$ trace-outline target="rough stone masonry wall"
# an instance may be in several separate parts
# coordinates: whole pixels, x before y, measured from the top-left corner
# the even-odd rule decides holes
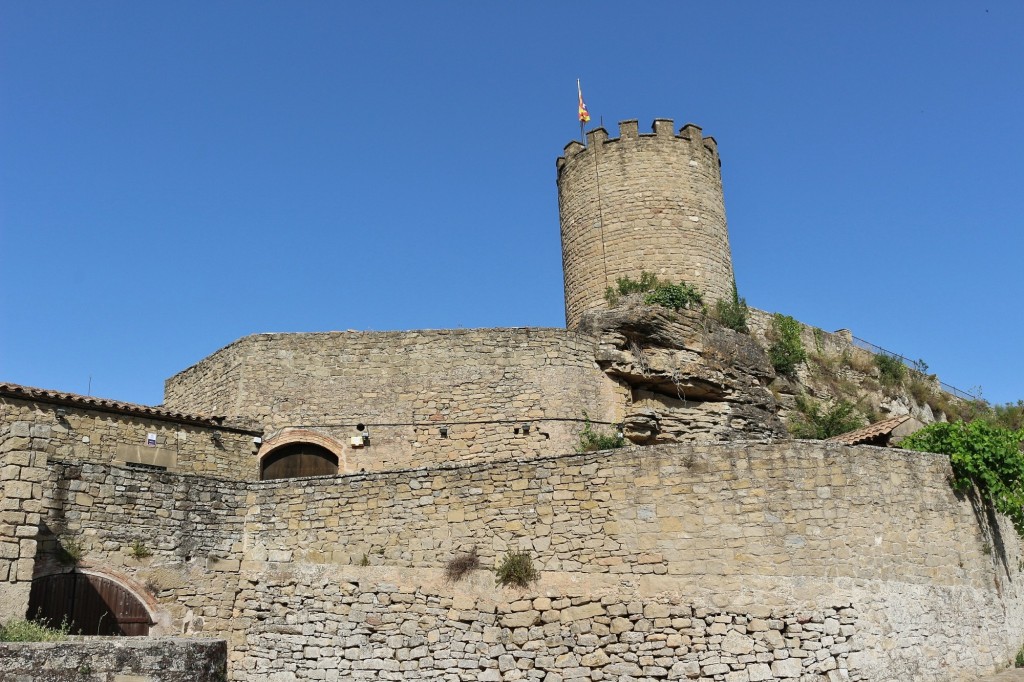
[[[710,306],[718,299],[732,299],[733,275],[717,146],[713,138],[702,138],[701,129],[689,123],[675,136],[671,119],[655,119],[652,134],[639,135],[636,119],[619,123],[620,138],[610,140],[603,127],[589,132],[587,147],[577,142],[570,143],[557,163],[567,327],[576,328],[583,313],[605,306],[604,292],[621,277],[638,278],[643,270],[675,283],[683,280],[700,288]]]
[[[247,551],[243,512],[246,507],[245,483],[221,479],[111,467],[95,463],[53,461],[50,465],[42,528],[35,565],[35,577],[73,570],[77,568],[107,573],[138,590],[144,590],[161,604],[151,635],[208,632],[229,633],[241,559]],[[62,562],[60,547],[71,542],[80,545],[82,557],[76,567]],[[150,554],[140,558],[132,547],[137,542]]]
[[[24,616],[27,607],[37,548],[37,538],[44,498],[43,482],[47,476],[45,447],[41,438],[42,430],[23,423],[19,426],[6,422],[0,422],[0,526],[0,622]]]
[[[173,471],[253,479],[258,477],[256,454],[253,439],[259,432],[220,426],[205,426],[172,419],[93,409],[43,401],[0,397],[0,443],[11,438],[10,448],[27,450],[58,458],[72,458],[85,461],[122,463],[129,462],[161,466]],[[156,445],[147,445],[148,434],[156,434]],[[63,415],[56,414],[58,407],[64,411]]]
[[[226,677],[226,643],[222,640],[194,639],[103,638],[93,637],[53,643],[0,643],[0,680],[7,682],[66,682],[70,680],[88,680],[92,682],[222,682]]]
[[[585,666],[591,679],[615,679],[607,665],[639,664],[646,680],[687,673],[659,664],[670,637],[679,655],[693,653],[705,680],[751,680],[769,670],[777,678],[796,671],[789,659],[801,658],[801,674],[820,663],[868,680],[950,680],[992,670],[1012,657],[1024,637],[1018,540],[1009,525],[950,492],[946,458],[929,454],[795,442],[775,444],[675,445],[382,474],[249,483],[128,470],[95,464],[55,464],[47,519],[58,519],[84,543],[88,563],[150,587],[168,616],[168,629],[222,635],[230,640],[234,679],[307,679],[347,660],[367,680],[373,671],[394,672],[413,648],[425,676],[461,670],[464,679],[493,668],[513,680],[527,655],[465,645],[488,627],[506,627],[516,649],[559,660],[578,677]],[[543,570],[539,583],[522,592],[494,587],[489,573],[481,572],[469,583],[444,584],[443,567],[451,556],[478,546],[484,568],[494,566],[508,548],[525,548]],[[138,561],[125,548],[138,533],[152,539],[154,556]],[[768,645],[748,625],[755,620],[782,622],[767,626],[787,642]],[[723,648],[727,632],[709,632],[719,616],[721,624],[754,641]],[[423,653],[421,639],[434,635],[453,645]],[[607,639],[623,604],[631,625]],[[797,631],[790,619],[822,641],[788,642]],[[448,599],[470,594],[476,600],[466,615]],[[827,619],[838,615],[846,641],[839,641]],[[639,615],[648,609],[670,609],[649,624]],[[549,641],[542,628],[555,621],[563,628]],[[708,628],[706,641],[686,630]],[[598,635],[569,643],[565,636]]]
[[[532,456],[572,451],[583,427],[584,411],[594,422],[618,422],[628,392],[603,374],[593,358],[593,340],[564,330],[523,328],[484,330],[432,330],[405,332],[342,332],[299,334],[267,334],[245,337],[166,381],[165,402],[174,409],[251,417],[275,430],[297,427],[331,438],[337,444],[343,472],[370,471],[455,461],[462,462],[513,456]],[[358,422],[370,427],[370,447],[351,447]],[[440,426],[448,426],[447,438],[440,435]],[[529,434],[517,427],[529,423]],[[273,431],[266,444],[273,444]]]
[[[47,480],[48,458],[74,457],[80,461],[102,463],[132,461],[165,466],[170,470],[185,469],[246,479],[258,477],[252,432],[203,426],[165,419],[83,408],[67,404],[0,396],[0,607],[0,622],[25,615],[33,577],[46,562],[36,562],[40,542],[45,552],[53,555],[59,538],[77,540],[77,534],[66,535],[67,523],[61,506],[69,494],[82,506],[117,504],[119,495],[113,487],[96,490],[94,498],[79,497],[71,475],[59,468],[62,484],[44,493],[43,482]],[[118,519],[119,507],[112,507],[111,523],[133,532],[133,538],[147,538],[148,519],[144,516]],[[145,445],[149,433],[157,434],[157,446]],[[179,534],[185,529],[181,515],[174,519]],[[172,504],[176,496],[158,498],[159,504]],[[148,491],[150,478],[148,474],[139,474]],[[126,512],[131,515],[137,506],[133,498]],[[211,438],[214,431],[220,434],[219,441]],[[65,414],[57,415],[58,406]],[[74,507],[70,511],[74,523]]]
[[[439,583],[436,574],[306,567],[294,570],[283,568],[250,576],[239,591],[237,616],[247,635],[236,652],[245,656],[233,670],[234,679],[288,681],[307,679],[382,680],[545,680],[641,680],[690,679],[752,682],[782,679],[863,680],[861,672],[848,670],[851,655],[855,661],[861,646],[855,635],[856,610],[843,607],[787,614],[751,607],[738,614],[718,608],[695,608],[676,598],[648,599],[621,591],[600,596],[589,585],[520,591],[495,589],[489,573],[480,573],[457,585]],[[269,592],[277,595],[272,604],[265,598]]]

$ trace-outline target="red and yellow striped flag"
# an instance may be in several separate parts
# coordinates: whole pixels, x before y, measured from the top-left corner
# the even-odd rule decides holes
[[[578,92],[578,115],[580,123],[585,123],[590,121],[590,116],[583,99],[579,79],[577,80]]]

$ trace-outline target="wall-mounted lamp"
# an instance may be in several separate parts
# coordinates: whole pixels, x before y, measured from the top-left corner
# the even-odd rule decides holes
[[[215,443],[220,444],[222,440],[222,432],[216,430],[211,433],[211,440]]]
[[[62,407],[58,407],[55,412],[57,419],[61,420],[65,418],[67,414],[67,410]]]
[[[621,423],[613,425],[616,430],[616,434],[618,438],[624,438],[624,424]]]
[[[441,438],[448,438],[449,430],[447,426],[442,426],[440,427],[439,428],[439,433]]]
[[[370,434],[368,426],[362,423],[358,423],[356,426],[357,431],[361,432],[362,439],[364,447],[370,445]]]
[[[529,435],[531,429],[531,425],[527,423],[523,423],[521,426],[522,431],[524,435]]]

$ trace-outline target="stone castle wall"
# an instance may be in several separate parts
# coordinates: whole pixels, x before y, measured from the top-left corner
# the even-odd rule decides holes
[[[166,381],[165,402],[169,408],[253,418],[269,427],[267,447],[287,429],[302,429],[320,434],[337,444],[342,472],[374,471],[429,464],[474,461],[511,456],[534,456],[574,450],[586,414],[597,423],[618,423],[627,392],[603,374],[594,359],[592,339],[563,330],[524,328],[484,330],[429,330],[406,332],[343,332],[300,334],[264,334],[243,338]],[[359,423],[369,426],[370,447],[351,446]]]
[[[605,306],[604,291],[621,277],[637,279],[644,270],[676,283],[681,280],[699,287],[710,305],[719,299],[732,299],[733,275],[717,146],[713,138],[702,138],[701,129],[689,123],[674,136],[672,119],[656,119],[651,134],[639,134],[636,120],[620,122],[620,138],[610,140],[603,127],[589,132],[587,147],[577,142],[570,143],[557,163],[567,327],[576,328],[584,312]]]
[[[946,457],[928,454],[794,442],[778,444],[674,445],[389,473],[265,482],[228,481],[70,462],[51,464],[45,524],[84,542],[86,564],[146,586],[165,610],[167,630],[225,636],[232,647],[232,679],[304,679],[333,666],[370,678],[376,671],[390,679],[436,678],[468,670],[509,680],[606,668],[626,674],[661,668],[670,657],[708,679],[771,679],[757,676],[849,670],[843,680],[946,680],[993,669],[1016,652],[1023,627],[1019,540],[1009,526],[950,492]],[[525,591],[496,588],[488,572],[477,572],[469,582],[446,584],[442,572],[449,558],[476,546],[484,569],[493,567],[509,548],[527,550],[543,571],[540,581]],[[136,560],[127,548],[138,537],[147,538],[154,555]]]
[[[0,395],[0,486],[3,494],[0,498],[0,621],[23,615],[34,573],[40,533],[47,535],[44,503],[50,495],[43,492],[49,458],[69,457],[96,463],[131,463],[164,467],[170,471],[192,471],[244,478],[256,478],[257,470],[253,440],[255,433],[217,425],[206,425],[167,416],[132,414],[133,409],[154,411],[150,408],[120,404],[107,410],[77,404],[75,400]],[[146,445],[150,434],[156,434],[156,445]],[[104,489],[101,495],[109,495],[112,491]]]

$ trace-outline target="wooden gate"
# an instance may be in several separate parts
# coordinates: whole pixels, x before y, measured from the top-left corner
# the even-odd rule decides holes
[[[338,475],[338,457],[325,447],[313,443],[299,442],[294,442],[282,446],[274,450],[264,457],[261,464],[261,480],[315,476]]]
[[[50,626],[58,626],[65,621],[73,634],[119,636],[147,636],[152,622],[144,605],[132,592],[107,577],[76,572],[70,572],[41,577],[33,581],[29,603],[29,617],[34,620],[45,620]]]

